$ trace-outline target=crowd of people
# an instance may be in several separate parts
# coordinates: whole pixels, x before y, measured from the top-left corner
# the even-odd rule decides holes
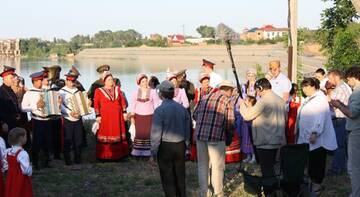
[[[326,73],[322,68],[315,71],[314,77],[303,79],[300,84],[292,83],[281,71],[281,63],[277,60],[270,61],[265,78],[258,79],[256,70],[251,68],[246,71],[246,80],[239,91],[232,81],[224,80],[214,71],[215,63],[204,59],[202,63],[203,71],[198,80],[200,86],[196,87],[186,77],[186,70],[167,73],[167,77],[162,82],[155,76],[148,76],[143,73],[138,75],[135,82],[138,88],[131,93],[129,103],[121,87],[120,80],[113,76],[108,65],[102,65],[97,68],[99,78],[92,84],[84,99],[85,89],[78,80],[80,73],[74,66],[64,75],[65,79],[61,79],[61,66],[42,67],[43,69],[30,75],[32,87],[26,88],[22,77],[17,75],[13,67],[5,66],[0,75],[3,81],[0,91],[0,118],[1,128],[0,149],[1,162],[0,181],[6,171],[6,184],[0,183],[0,196],[32,196],[31,176],[33,169],[37,170],[50,167],[53,159],[64,160],[65,165],[82,164],[82,148],[88,144],[82,118],[89,107],[94,109],[96,120],[92,128],[96,138],[96,159],[103,161],[116,161],[128,156],[149,159],[150,164],[158,166],[165,196],[186,196],[185,161],[196,161],[198,168],[199,196],[224,196],[223,185],[225,164],[243,162],[260,165],[262,176],[275,176],[275,166],[279,149],[286,144],[309,144],[308,175],[311,181],[311,191],[319,195],[323,190],[322,182],[325,176],[336,176],[348,171],[350,176],[352,188],[352,197],[360,196],[360,157],[359,153],[360,143],[360,66],[354,66],[344,72],[339,70],[331,70]],[[334,155],[329,169],[326,173],[326,158],[329,153]],[[276,188],[264,185],[264,195],[271,195]],[[80,97],[80,103],[75,98]]]

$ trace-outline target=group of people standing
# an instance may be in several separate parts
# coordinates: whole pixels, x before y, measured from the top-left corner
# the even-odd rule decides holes
[[[125,94],[121,89],[121,81],[113,76],[108,65],[101,65],[97,69],[100,78],[92,84],[83,104],[93,108],[96,116],[93,128],[96,138],[96,158],[103,161],[115,161],[130,155],[143,158],[150,158],[150,163],[159,167],[163,188],[166,196],[186,196],[185,183],[185,160],[197,161],[200,196],[214,195],[223,196],[223,184],[225,163],[240,162],[259,163],[263,176],[274,176],[277,153],[280,147],[286,144],[310,144],[308,172],[314,192],[319,193],[324,189],[321,184],[325,176],[326,158],[329,151],[335,152],[329,175],[337,175],[345,172],[347,158],[354,196],[359,195],[359,167],[358,142],[360,105],[359,100],[360,68],[355,66],[348,70],[345,74],[338,70],[330,70],[327,75],[323,69],[316,70],[314,78],[305,78],[300,85],[304,96],[300,93],[299,86],[291,82],[281,71],[281,62],[277,60],[269,62],[269,71],[264,78],[257,79],[256,69],[248,69],[246,73],[246,81],[239,92],[231,81],[225,80],[214,71],[215,63],[204,59],[202,63],[203,72],[199,77],[200,87],[195,88],[194,84],[186,79],[186,70],[175,72],[168,72],[165,80],[160,83],[159,78],[141,73],[136,78],[137,89],[132,92],[129,104]],[[22,194],[31,196],[31,180],[32,168],[26,151],[30,151],[32,166],[37,169],[50,167],[51,159],[60,159],[63,152],[65,165],[80,164],[82,146],[86,146],[86,134],[81,115],[73,99],[78,94],[86,91],[78,80],[80,73],[74,66],[64,75],[66,80],[60,79],[61,66],[44,67],[41,71],[31,74],[32,88],[26,90],[23,78],[15,74],[15,68],[4,66],[2,74],[3,84],[0,88],[0,120],[3,143],[0,142],[3,169],[9,171],[5,190],[0,190],[8,194],[13,192],[15,186],[7,186],[20,181],[27,186],[21,186]],[[60,115],[45,115],[44,110],[49,104],[44,99],[44,93],[50,91],[56,92],[58,96],[57,103],[51,104],[59,107]],[[265,194],[269,196],[275,189],[271,187],[264,187]],[[349,138],[347,155],[347,134],[351,131]],[[31,122],[28,121],[28,113],[31,117]],[[349,85],[344,82],[345,77]]]
[[[204,94],[199,98],[195,97],[195,107],[192,115],[195,132],[189,136],[190,130],[175,125],[188,125],[189,117],[179,109],[165,105],[155,110],[154,120],[151,131],[152,143],[159,166],[164,190],[167,196],[185,196],[184,166],[185,156],[175,152],[183,149],[179,144],[195,148],[196,158],[198,165],[198,177],[201,197],[210,195],[223,196],[223,184],[225,164],[231,154],[238,154],[244,157],[242,162],[259,163],[263,177],[275,176],[275,166],[279,149],[285,144],[309,144],[309,159],[307,167],[311,191],[319,195],[324,189],[322,183],[326,175],[330,176],[339,175],[348,170],[352,184],[352,196],[358,196],[359,187],[358,172],[358,155],[356,149],[359,143],[355,141],[358,132],[359,118],[359,104],[356,100],[357,96],[360,67],[354,66],[345,72],[337,70],[330,70],[326,75],[323,69],[316,70],[314,77],[304,78],[299,85],[293,84],[281,71],[280,61],[276,60],[269,63],[269,72],[265,74],[265,78],[256,79],[256,70],[250,68],[246,74],[247,82],[242,86],[241,97],[232,82],[223,80],[207,93],[200,89],[196,92]],[[164,82],[160,86],[160,95],[165,95],[163,99],[171,103],[176,87]],[[330,169],[326,173],[326,160],[328,154],[334,155]],[[272,186],[264,186],[264,195],[270,195],[277,189]],[[200,76],[201,88],[208,87],[208,82],[202,80],[206,73]],[[326,87],[332,87],[331,91],[327,90],[323,82],[327,77],[330,84]],[[233,144],[240,144],[241,153],[235,150]],[[168,108],[173,108],[173,113],[166,113]],[[241,139],[233,138],[236,133]],[[166,148],[162,149],[161,145],[166,143]],[[318,72],[322,73],[323,78],[319,77]],[[349,144],[346,140],[349,133]],[[347,78],[348,84],[343,81]],[[348,168],[345,167],[348,159]],[[174,128],[168,126],[173,124]],[[346,150],[348,146],[348,155]]]

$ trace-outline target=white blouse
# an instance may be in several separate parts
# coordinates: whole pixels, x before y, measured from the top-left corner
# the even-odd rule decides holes
[[[17,157],[17,161],[19,162],[22,173],[23,174],[27,176],[31,176],[32,174],[32,166],[30,165],[30,161],[28,153],[19,146],[13,146],[13,147],[6,150],[5,153],[3,160],[3,171],[4,171],[8,170],[8,166],[7,157],[9,155],[15,156],[17,151],[21,149]]]
[[[3,138],[1,136],[0,139],[0,158],[2,162],[2,166],[4,166],[3,158],[5,157],[6,148],[6,144]]]
[[[212,72],[208,75],[210,75],[210,86],[214,88],[217,88],[218,86],[222,81],[223,80],[221,76],[218,74],[214,72]]]
[[[304,102],[299,109],[298,116],[297,124],[299,135],[298,139],[297,144],[308,143],[310,146],[310,151],[322,147],[328,150],[333,150],[337,149],[337,144],[336,137],[332,122],[330,109],[327,98],[322,91],[317,91],[313,96],[305,98]],[[317,138],[315,144],[309,144],[309,139],[313,132],[317,133]]]

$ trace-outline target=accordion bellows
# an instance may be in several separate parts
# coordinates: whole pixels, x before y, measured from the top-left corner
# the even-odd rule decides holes
[[[80,92],[76,92],[73,97],[74,107],[76,108],[75,111],[79,113],[82,117],[83,116],[91,114],[91,110],[88,101],[87,93],[84,91],[85,92],[78,91]]]
[[[44,91],[43,96],[45,105],[43,113],[44,113],[44,116],[55,116],[59,115],[60,117],[61,113],[59,101],[59,93],[56,91],[48,90],[50,91]]]

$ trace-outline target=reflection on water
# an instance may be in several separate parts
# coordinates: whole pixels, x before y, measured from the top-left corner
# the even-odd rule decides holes
[[[122,88],[128,97],[136,88],[136,77],[138,73],[145,73],[149,75],[154,75],[158,77],[160,81],[165,79],[167,67],[172,71],[175,70],[187,69],[187,77],[190,81],[194,82],[197,87],[198,84],[198,77],[202,71],[201,64],[201,60],[197,62],[182,60],[180,65],[173,62],[169,63],[169,62],[154,61],[144,62],[135,58],[119,59],[93,59],[69,61],[65,60],[61,60],[53,61],[45,59],[46,60],[36,60],[16,58],[6,58],[0,59],[0,65],[7,65],[16,67],[18,74],[25,78],[26,84],[27,87],[31,87],[31,81],[29,75],[34,72],[42,70],[43,66],[60,65],[62,69],[61,75],[62,79],[71,66],[75,65],[81,73],[79,80],[87,90],[95,80],[99,77],[96,71],[97,67],[102,64],[109,64],[111,67],[111,71],[113,75],[121,80],[122,84]],[[234,80],[231,68],[229,67],[220,66],[215,68],[218,73],[223,76],[224,79]],[[243,74],[240,74],[240,79],[243,79]],[[191,65],[188,67],[184,65]]]

